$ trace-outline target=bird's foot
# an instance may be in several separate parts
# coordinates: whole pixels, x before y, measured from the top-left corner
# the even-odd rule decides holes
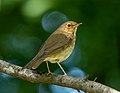
[[[52,75],[53,74],[49,69],[47,75]]]
[[[67,74],[65,72],[63,76],[67,76]]]

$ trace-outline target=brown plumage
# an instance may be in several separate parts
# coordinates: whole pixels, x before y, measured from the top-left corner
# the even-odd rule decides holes
[[[25,67],[26,68],[32,69],[36,69],[42,62],[46,61],[47,66],[49,74],[50,73],[51,73],[48,65],[48,61],[52,63],[57,63],[60,67],[66,76],[66,73],[65,72],[59,63],[65,60],[69,57],[72,52],[74,48],[76,37],[76,32],[77,28],[80,24],[75,23],[77,22],[70,21],[66,21],[68,22],[63,23],[55,32],[51,34],[47,40],[45,42],[41,49],[38,53]]]

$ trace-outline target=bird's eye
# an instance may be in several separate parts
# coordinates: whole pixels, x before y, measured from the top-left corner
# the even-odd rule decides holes
[[[67,27],[71,27],[71,24],[67,24]]]

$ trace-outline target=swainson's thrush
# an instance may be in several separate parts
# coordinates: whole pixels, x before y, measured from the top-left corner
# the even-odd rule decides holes
[[[73,50],[75,45],[76,36],[76,32],[77,28],[81,23],[78,24],[78,23],[72,21],[68,21],[64,23],[55,31],[55,32],[51,34],[47,40],[46,40],[41,49],[35,57],[26,65],[25,64],[25,68],[34,69],[36,69],[42,62],[46,62],[48,70],[48,73],[51,73],[48,65],[48,61],[52,63],[57,63],[63,72],[65,76],[66,74],[64,70],[60,64],[60,62],[64,61],[65,60],[69,57]]]

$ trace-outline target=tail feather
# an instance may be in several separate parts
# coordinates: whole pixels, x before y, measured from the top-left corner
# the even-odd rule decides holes
[[[29,63],[24,66],[24,68],[32,69],[36,69],[43,61],[38,59],[36,59],[36,57],[32,59]]]

